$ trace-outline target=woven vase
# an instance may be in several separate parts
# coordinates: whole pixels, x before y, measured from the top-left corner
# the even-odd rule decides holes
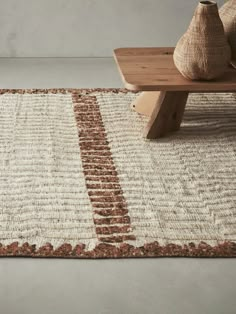
[[[223,24],[220,18],[218,8],[216,3],[212,1],[201,1],[197,7],[190,25],[186,33],[181,38],[177,44],[174,54],[174,62],[177,68],[184,77],[193,80],[209,80],[218,78],[225,72],[229,64],[231,57],[231,50],[225,34]]]
[[[229,0],[221,7],[219,11],[221,19],[223,23],[226,35],[230,44],[232,52],[232,62],[231,60],[232,65],[236,68],[236,0]]]

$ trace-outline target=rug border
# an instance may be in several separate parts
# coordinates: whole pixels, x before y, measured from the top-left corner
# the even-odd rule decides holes
[[[0,89],[0,95],[5,94],[42,94],[49,94],[47,93],[55,94],[59,93],[66,94],[72,94],[76,92],[80,92],[88,95],[97,92],[104,92],[125,93],[132,93],[136,94],[140,92],[136,91],[129,91],[128,89],[124,88],[59,88],[39,89],[35,88],[31,89],[26,89],[22,88],[24,89]]]
[[[201,242],[197,245],[193,243],[189,243],[188,245],[167,244],[166,246],[161,246],[157,241],[140,247],[136,247],[127,243],[123,243],[118,246],[104,243],[98,244],[93,250],[87,251],[84,244],[78,244],[73,248],[71,244],[63,244],[58,248],[54,249],[52,245],[48,243],[37,249],[35,245],[30,245],[29,243],[25,243],[19,247],[18,241],[5,246],[0,244],[0,257],[26,257],[57,258],[62,258],[101,259],[108,258],[112,259],[119,258],[143,258],[166,257],[192,257],[213,258],[220,257],[229,258],[236,257],[236,242],[226,242],[213,246],[210,245],[204,242]]]

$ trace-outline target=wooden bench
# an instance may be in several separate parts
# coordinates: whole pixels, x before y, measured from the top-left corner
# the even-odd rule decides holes
[[[229,66],[224,76],[218,80],[212,81],[191,81],[186,79],[179,73],[174,64],[173,59],[174,48],[119,48],[114,51],[114,56],[121,75],[126,88],[132,91],[143,91],[131,105],[137,112],[151,117],[145,129],[145,136],[149,139],[155,139],[166,135],[167,133],[179,130],[182,120],[189,93],[198,92],[236,92],[236,70]]]

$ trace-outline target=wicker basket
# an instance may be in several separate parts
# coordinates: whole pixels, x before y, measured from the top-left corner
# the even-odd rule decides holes
[[[219,12],[224,26],[225,32],[230,44],[232,52],[232,62],[231,60],[232,65],[236,68],[236,0],[230,0],[224,4],[220,9]]]
[[[187,78],[193,80],[211,80],[220,77],[226,70],[229,64],[231,57],[231,50],[225,34],[223,25],[219,15],[217,4],[212,1],[201,1],[197,7],[190,25],[187,31],[179,41],[174,52],[174,61],[176,66],[182,75]]]

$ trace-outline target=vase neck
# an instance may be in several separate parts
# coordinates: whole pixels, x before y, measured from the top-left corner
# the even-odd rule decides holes
[[[214,15],[218,13],[218,7],[216,2],[210,1],[200,1],[195,12],[195,14],[209,15],[214,14]]]
[[[223,24],[220,18],[217,4],[214,2],[207,1],[203,1],[198,4],[198,5],[189,27],[187,31],[187,33],[191,33],[190,34],[198,32],[199,36],[204,36],[204,37],[208,36],[208,32],[214,27],[214,33],[216,34],[220,34],[224,32]],[[213,35],[212,37],[211,35],[211,40],[215,40]]]

